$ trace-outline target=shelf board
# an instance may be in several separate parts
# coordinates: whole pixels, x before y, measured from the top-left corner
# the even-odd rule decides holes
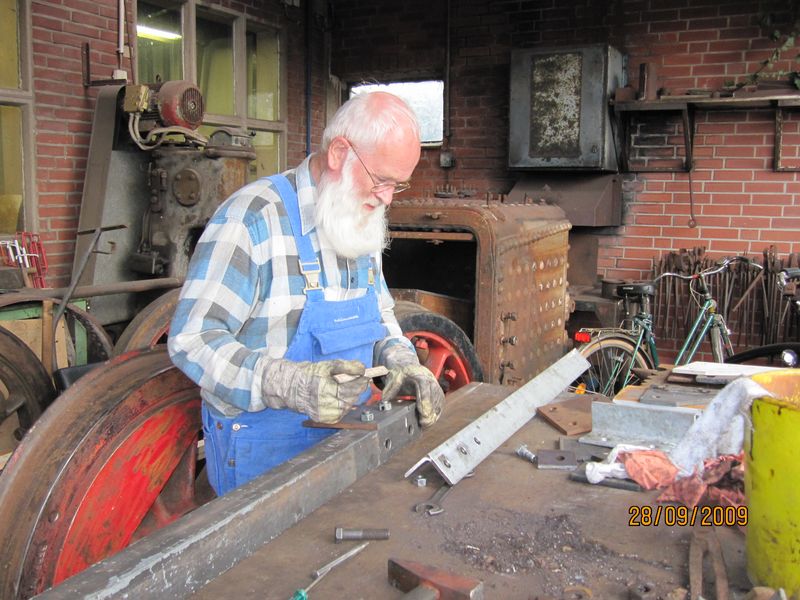
[[[726,110],[759,108],[792,107],[800,107],[800,92],[796,93],[764,96],[745,96],[725,98],[696,96],[664,96],[657,100],[637,100],[621,102],[612,101],[615,111],[620,112],[665,111],[674,111],[683,110],[690,106],[700,109]]]

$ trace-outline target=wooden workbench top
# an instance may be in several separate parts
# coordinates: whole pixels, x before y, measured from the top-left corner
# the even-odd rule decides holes
[[[652,505],[656,492],[639,493],[569,481],[565,471],[540,470],[514,453],[523,442],[532,450],[557,447],[558,431],[536,417],[478,466],[475,475],[458,483],[443,502],[445,512],[434,517],[415,513],[412,506],[431,497],[441,480],[429,475],[427,487],[418,487],[402,475],[417,461],[514,390],[489,384],[473,384],[451,395],[442,420],[383,464],[248,558],[198,591],[192,598],[214,600],[221,598],[287,600],[296,589],[310,585],[312,572],[360,542],[334,543],[334,527],[390,529],[390,540],[372,541],[365,550],[335,569],[309,592],[310,599],[344,598],[351,599],[401,598],[403,594],[387,583],[388,558],[409,559],[484,581],[485,598],[511,599],[580,598],[628,598],[628,586],[650,581],[662,595],[680,586],[688,588],[688,552],[691,530],[686,526],[630,527],[630,506]],[[719,530],[729,567],[729,575],[743,572],[743,536],[736,530]]]

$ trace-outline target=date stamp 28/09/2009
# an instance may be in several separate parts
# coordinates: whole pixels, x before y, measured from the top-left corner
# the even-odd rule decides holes
[[[692,507],[669,505],[658,505],[654,507],[647,505],[630,505],[628,512],[629,516],[628,525],[634,527],[644,527],[664,525],[669,526],[732,526],[746,526],[748,522],[748,506],[696,506]]]

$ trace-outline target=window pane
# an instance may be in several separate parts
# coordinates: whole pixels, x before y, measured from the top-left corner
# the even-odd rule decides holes
[[[207,113],[223,115],[234,115],[233,54],[233,34],[231,25],[197,17],[197,68],[198,84],[205,100]]]
[[[0,56],[4,58],[0,62],[0,87],[16,89],[21,88],[20,71],[19,37],[18,32],[19,14],[17,0],[0,0]]]
[[[155,83],[160,81],[179,80],[183,78],[182,69],[182,51],[183,39],[181,33],[180,14],[178,10],[165,8],[145,2],[137,2],[137,60],[139,81],[146,83]]]
[[[18,107],[0,105],[0,234],[8,234],[24,229],[22,205],[23,192],[22,143],[22,109]]]
[[[375,91],[384,91],[392,93],[402,98],[409,104],[416,114],[420,126],[422,143],[432,143],[443,142],[443,81],[422,81],[420,82],[400,82],[385,84],[378,84],[356,85],[351,88],[351,97],[359,93]]]
[[[247,33],[247,85],[248,117],[266,120],[280,120],[279,69],[280,62],[279,45],[279,38],[277,32],[267,31]]]
[[[256,157],[255,161],[251,162],[248,169],[248,181],[253,181],[261,177],[265,177],[280,172],[280,135],[270,132],[259,131],[255,133],[252,143],[256,153]]]

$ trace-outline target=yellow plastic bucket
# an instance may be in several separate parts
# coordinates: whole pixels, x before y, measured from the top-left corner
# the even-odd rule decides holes
[[[800,369],[787,369],[753,375],[751,379],[776,396],[756,399],[751,408],[752,428],[745,436],[745,491],[748,502],[748,522],[746,536],[747,570],[752,584],[785,589],[787,596],[800,595],[800,454],[798,450],[800,438]]]

